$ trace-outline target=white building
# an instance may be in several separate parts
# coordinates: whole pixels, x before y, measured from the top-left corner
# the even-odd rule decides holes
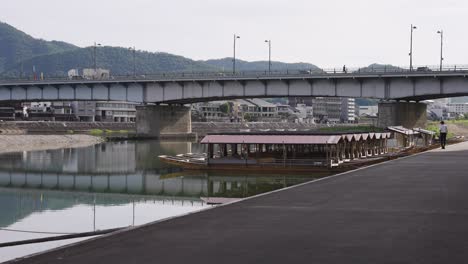
[[[73,112],[79,121],[92,122],[96,121],[107,122],[136,122],[136,103],[127,102],[111,101],[76,101],[72,103]]]
[[[122,101],[96,101],[95,117],[96,121],[111,122],[136,122],[136,106],[139,104],[135,103]]]
[[[193,107],[200,115],[202,117],[208,121],[222,121],[227,113],[223,113],[221,110],[221,106],[227,103],[226,101],[216,101],[212,102],[206,102],[194,104]]]
[[[468,113],[468,103],[449,103],[448,105],[447,103],[448,112],[451,114],[459,115],[463,115]]]
[[[312,106],[308,106],[304,104],[296,104],[298,105],[294,108],[297,110],[296,114],[297,118],[297,122],[302,123],[314,123],[313,108]]]
[[[321,123],[325,122],[332,123],[355,123],[358,113],[358,109],[356,108],[355,99],[353,98],[327,97],[293,97],[288,99],[288,105],[295,107],[299,104],[304,104],[307,106],[313,106],[313,112],[314,118],[317,123]]]
[[[236,101],[238,105],[239,113],[244,117],[247,115],[254,118],[258,120],[263,119],[274,118],[278,118],[277,106],[264,100],[260,99],[240,99]]]
[[[353,98],[341,98],[342,103],[341,110],[341,116],[340,121],[344,123],[354,123],[357,121],[356,114],[356,106],[355,99]]]
[[[312,105],[314,109],[313,112],[314,118],[316,123],[325,123],[323,122],[332,123],[340,123],[342,116],[342,98],[334,97],[316,97],[312,99]]]
[[[372,106],[359,106],[359,116],[377,116],[378,112],[378,106],[376,105]]]
[[[72,101],[72,106],[73,112],[78,120],[80,121],[87,122],[95,122],[96,102],[94,101],[74,101],[73,103]]]

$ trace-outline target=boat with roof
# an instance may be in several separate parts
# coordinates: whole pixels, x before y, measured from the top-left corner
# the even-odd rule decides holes
[[[273,132],[208,134],[200,142],[206,146],[206,153],[196,154],[190,153],[173,156],[159,155],[160,161],[191,170],[215,170],[268,172],[297,171],[341,171],[378,162],[392,157],[386,144],[392,133],[387,132],[379,133],[370,132],[348,133],[328,133],[280,132]]]

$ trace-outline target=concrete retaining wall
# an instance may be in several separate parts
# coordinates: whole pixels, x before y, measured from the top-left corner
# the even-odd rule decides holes
[[[379,112],[378,123],[378,127],[384,128],[390,126],[402,126],[408,128],[413,128],[418,127],[425,128],[427,121],[427,105],[423,103],[399,102],[381,102],[378,106]]]

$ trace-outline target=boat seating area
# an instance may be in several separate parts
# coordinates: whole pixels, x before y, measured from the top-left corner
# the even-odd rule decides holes
[[[207,150],[206,161],[207,165],[219,165],[223,164],[235,165],[235,164],[248,166],[251,165],[264,166],[271,165],[288,167],[301,166],[319,166],[334,167],[344,163],[359,159],[370,157],[376,157],[388,153],[387,142],[392,133],[362,133],[328,134],[320,133],[315,134],[309,133],[275,133],[242,133],[220,134],[212,134],[205,136],[201,143],[208,145]]]

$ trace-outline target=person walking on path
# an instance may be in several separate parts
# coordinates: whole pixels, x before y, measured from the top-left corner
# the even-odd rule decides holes
[[[345,64],[343,67],[343,73],[347,73],[347,69]]]
[[[439,135],[441,147],[443,149],[445,149],[447,134],[448,130],[447,125],[443,122],[445,121],[441,121],[440,124],[439,128],[440,136]]]

